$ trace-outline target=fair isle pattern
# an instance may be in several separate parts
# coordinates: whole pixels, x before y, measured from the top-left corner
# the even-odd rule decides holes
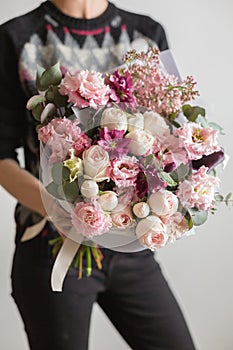
[[[33,34],[23,48],[19,60],[19,69],[20,79],[24,86],[25,82],[31,82],[35,81],[37,65],[47,68],[56,63],[59,62],[64,69],[68,69],[72,73],[80,69],[96,70],[102,72],[109,71],[122,64],[122,56],[130,49],[134,48],[134,42],[138,42],[139,39],[147,43],[148,47],[157,45],[153,41],[137,31],[134,31],[134,39],[132,43],[128,34],[126,25],[121,25],[121,34],[116,44],[111,34],[111,28],[107,27],[92,31],[81,31],[69,29],[64,26],[64,43],[56,34],[51,24],[47,24],[47,35],[45,45],[42,41],[38,34]],[[85,41],[81,48],[75,38],[76,35],[81,35],[85,36]],[[104,33],[104,36],[101,47],[99,46],[95,36]]]

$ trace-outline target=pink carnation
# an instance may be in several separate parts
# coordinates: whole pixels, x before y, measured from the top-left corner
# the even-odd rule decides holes
[[[46,126],[41,127],[38,131],[38,136],[39,140],[46,144],[49,140],[52,135],[56,134],[71,141],[75,141],[79,136],[81,132],[81,130],[78,126],[79,122],[77,118],[75,121],[71,121],[65,117],[63,118],[55,118],[50,121]]]
[[[90,147],[91,145],[91,139],[89,139],[87,135],[86,135],[83,131],[75,141],[73,145],[74,153],[75,156],[77,157],[81,157],[84,151]]]
[[[111,164],[107,171],[107,175],[114,181],[117,186],[121,186],[125,187],[132,186],[134,185],[137,179],[137,176],[139,172],[139,168],[136,157],[123,156],[119,159],[118,159],[111,161]]]
[[[77,203],[71,215],[72,223],[77,231],[79,233],[89,238],[98,235],[102,235],[110,229],[112,225],[110,217],[108,216],[102,211],[100,206],[96,203],[89,203],[81,202]]]
[[[196,208],[200,210],[207,210],[211,209],[214,198],[215,192],[215,188],[219,186],[220,180],[217,178],[208,174],[207,175],[208,167],[202,166],[198,171],[189,177],[189,179],[182,182],[179,187],[177,193],[182,205],[189,208]]]
[[[67,100],[72,103],[79,108],[83,108],[90,107],[97,109],[102,106],[107,104],[109,100],[110,88],[104,83],[104,79],[101,74],[102,73],[91,71],[86,70],[84,71],[79,71],[72,75],[68,72],[66,74],[60,85],[59,92],[63,95],[68,95],[69,99]]]
[[[190,160],[194,160],[202,158],[203,155],[207,155],[211,154],[220,150],[220,146],[218,145],[217,138],[219,131],[211,128],[204,128],[200,125],[196,123],[185,123],[183,126],[174,131],[174,135],[179,137],[180,141],[180,145],[186,149],[188,156]]]

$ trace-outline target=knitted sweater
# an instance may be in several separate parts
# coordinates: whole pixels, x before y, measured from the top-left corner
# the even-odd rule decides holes
[[[26,103],[29,97],[36,93],[35,82],[37,64],[47,68],[59,61],[61,66],[72,72],[78,69],[86,69],[97,70],[101,72],[107,71],[121,64],[122,57],[130,48],[137,48],[141,45],[156,46],[162,51],[168,48],[167,42],[164,30],[160,24],[149,17],[128,12],[118,8],[110,2],[105,12],[97,18],[87,20],[74,18],[64,14],[49,1],[45,1],[36,9],[22,16],[15,18],[0,26],[0,155],[0,159],[9,158],[17,160],[17,148],[24,146],[25,168],[38,177],[39,163],[39,145],[35,127],[35,123],[30,113],[26,111]],[[16,220],[19,226],[26,226],[41,220],[39,216],[19,204],[16,213]]]

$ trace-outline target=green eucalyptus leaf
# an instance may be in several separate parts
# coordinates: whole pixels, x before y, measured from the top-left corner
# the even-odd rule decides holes
[[[195,226],[199,226],[205,223],[208,217],[208,211],[193,209],[190,208],[189,211],[192,218],[192,221]]]
[[[62,177],[64,181],[70,181],[70,169],[64,166],[63,165],[62,172]]]
[[[216,202],[221,202],[225,199],[224,198],[222,195],[218,194],[216,194],[214,198]]]
[[[165,182],[167,182],[169,187],[173,187],[177,185],[177,182],[175,181],[174,180],[168,173],[161,171],[159,173],[159,177]]]
[[[38,65],[37,68],[36,84],[36,87],[38,91],[43,91],[43,89],[40,82],[42,75],[45,71],[46,70],[42,67]]]
[[[66,96],[62,96],[59,92],[58,86],[50,86],[45,95],[46,97],[47,102],[53,103],[58,107],[65,107],[67,105],[67,101],[68,97]]]
[[[224,135],[223,130],[223,128],[218,124],[214,122],[209,122],[208,126],[209,124],[209,128],[210,127],[215,130],[219,130],[220,132],[220,134]]]
[[[63,163],[58,163],[54,165],[51,172],[52,173],[52,177],[55,184],[60,185],[63,183]]]
[[[195,122],[197,118],[199,115],[205,117],[206,113],[204,108],[197,106],[192,106],[188,104],[182,106],[182,110],[185,117],[191,122]]]
[[[70,182],[72,183],[66,182],[65,182],[63,186],[63,190],[65,195],[66,200],[71,201],[69,202],[74,202],[77,197],[78,197],[79,193],[79,188],[77,183],[75,182]]]
[[[229,202],[232,196],[232,193],[228,193],[225,198],[226,205],[228,206],[229,204]]]
[[[170,173],[170,175],[173,179],[175,182],[179,183],[184,181],[188,176],[190,172],[190,167],[187,163],[186,165],[182,164],[176,169],[176,170]]]
[[[209,127],[209,123],[207,122],[206,118],[205,118],[202,116],[198,116],[196,119],[196,123],[200,124],[203,128],[207,128]]]
[[[50,183],[50,184],[46,186],[47,191],[53,196],[58,199],[62,199],[60,195],[59,194],[58,189],[58,185],[53,182]]]
[[[37,105],[42,103],[46,101],[45,97],[41,95],[35,95],[31,97],[27,103],[27,109],[29,110],[33,110]]]
[[[48,103],[45,107],[41,115],[41,123],[43,123],[46,119],[50,117],[54,117],[57,113],[56,106],[53,104],[52,103]]]
[[[44,107],[40,104],[39,104],[34,108],[32,110],[32,114],[35,119],[40,122],[41,120],[41,115],[44,109]]]
[[[146,166],[149,165],[154,165],[155,163],[155,156],[152,154],[151,154],[147,156],[145,160],[145,164]]]
[[[40,89],[38,90],[44,91],[48,89],[50,85],[55,85],[55,86],[59,85],[62,79],[62,74],[61,72],[59,63],[56,64],[43,72],[39,80]]]

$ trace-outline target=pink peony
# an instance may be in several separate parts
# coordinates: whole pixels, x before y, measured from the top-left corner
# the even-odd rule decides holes
[[[220,150],[220,146],[218,144],[217,139],[219,132],[218,130],[214,130],[211,128],[204,128],[200,125],[196,123],[184,123],[183,126],[174,131],[174,135],[179,137],[180,145],[186,149],[188,156],[190,160],[194,160],[202,158],[203,155],[207,155],[211,154]]]
[[[118,159],[111,161],[111,164],[107,171],[107,175],[114,181],[117,186],[121,186],[125,187],[132,186],[134,185],[137,179],[137,176],[139,172],[139,167],[137,161],[138,160],[134,157],[124,156],[119,159]]]
[[[101,74],[102,73],[91,71],[86,70],[84,71],[79,71],[72,75],[68,72],[66,74],[60,85],[59,92],[63,95],[68,95],[69,99],[67,100],[72,103],[79,108],[83,108],[90,107],[97,109],[102,106],[107,104],[109,100],[110,88],[104,83],[104,79]]]
[[[181,183],[177,191],[177,195],[180,199],[181,203],[184,207],[192,208],[196,208],[200,210],[207,210],[211,209],[214,198],[215,192],[215,188],[219,186],[220,180],[217,178],[208,174],[207,175],[208,167],[202,166],[197,172],[192,175],[186,180]]]
[[[112,225],[110,217],[108,216],[102,211],[100,206],[96,203],[90,203],[80,202],[76,204],[76,205],[71,215],[72,223],[77,231],[79,233],[89,238],[98,235],[102,235],[110,229]]]

